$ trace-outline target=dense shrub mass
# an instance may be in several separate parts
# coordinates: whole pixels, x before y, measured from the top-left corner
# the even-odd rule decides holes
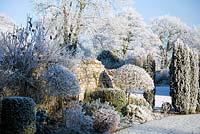
[[[121,109],[121,113],[125,116],[127,116],[129,114],[128,111],[128,105],[134,105],[139,107],[143,107],[149,110],[150,111],[152,111],[152,107],[151,106],[146,100],[147,99],[142,98],[138,98],[134,96],[131,96],[129,99],[129,104],[125,106]]]
[[[106,100],[108,102],[115,107],[116,110],[120,112],[122,107],[126,105],[127,101],[126,99],[126,95],[124,91],[122,90],[118,90],[110,88],[106,89],[105,87],[105,89],[101,89],[96,91],[91,94],[92,101],[93,100],[100,99],[102,103],[103,101],[103,104]]]
[[[80,90],[80,88],[75,76],[75,75],[66,68],[62,66],[54,64],[50,66],[45,71],[43,75],[46,85],[45,85],[48,90],[49,88],[50,94],[57,96],[70,97],[77,96],[79,94]]]
[[[96,99],[98,100],[94,100],[90,103],[87,103],[83,104],[83,112],[87,115],[92,116],[94,112],[95,112],[99,109],[102,108],[106,109],[110,109],[114,110],[116,109],[107,102],[102,103],[100,100],[101,99]]]
[[[111,109],[107,109],[101,108],[100,109],[93,113],[93,117],[94,121],[93,128],[98,132],[107,132],[111,133],[115,131],[118,126],[120,119],[120,117],[117,112]]]
[[[31,98],[23,97],[18,97],[12,96],[14,97],[8,97],[3,99],[2,102],[2,121],[1,130],[3,134],[33,134],[36,132],[35,123],[36,125],[35,112],[35,103]]]
[[[130,97],[130,102],[128,103],[133,104],[138,106],[142,106],[148,108],[152,110],[152,108],[150,104],[145,100],[147,99],[142,98]]]
[[[157,85],[168,85],[170,82],[169,69],[162,69],[158,71],[156,71],[155,82]]]
[[[26,24],[28,24],[26,28],[20,28],[12,33],[6,33],[2,34],[2,37],[0,41],[0,75],[1,73],[0,82],[0,92],[5,90],[10,89],[16,94],[22,96],[27,96],[32,98],[36,103],[40,103],[44,99],[44,95],[48,93],[44,85],[43,80],[38,79],[39,71],[45,70],[47,67],[52,74],[52,66],[48,67],[49,65],[54,64],[61,64],[65,65],[69,63],[66,59],[67,59],[67,52],[62,48],[58,45],[58,41],[56,38],[55,40],[49,39],[43,26],[39,25],[33,26],[31,20]],[[61,81],[62,85],[67,82]],[[60,72],[55,72],[58,73]],[[54,85],[55,87],[55,82]]]
[[[44,131],[44,124],[49,122],[49,116],[48,118],[47,114],[45,110],[40,110],[42,109],[36,111],[36,134],[42,134]]]
[[[82,111],[81,109],[74,110],[72,109],[68,109],[66,110],[65,111],[65,118],[64,116],[65,123],[65,127],[69,129],[79,130],[83,129],[81,130],[88,130],[92,129],[93,123],[93,121],[91,117],[89,116],[85,116]]]
[[[65,128],[69,129],[78,130],[91,130],[93,125],[93,121],[91,117],[86,115],[86,117],[82,111],[82,108],[80,104],[79,106],[79,103],[75,101],[72,101],[67,104],[67,107],[64,113],[64,118]]]

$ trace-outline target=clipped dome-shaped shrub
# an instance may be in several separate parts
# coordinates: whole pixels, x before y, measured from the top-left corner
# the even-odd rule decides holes
[[[120,89],[132,91],[138,90],[142,90],[146,91],[153,90],[154,88],[154,83],[152,79],[148,73],[143,69],[137,66],[128,64],[112,71],[114,72],[113,79],[115,86],[119,87]]]
[[[106,100],[108,102],[115,107],[116,110],[120,112],[122,107],[126,105],[127,101],[126,99],[126,95],[124,91],[122,90],[115,89],[109,88],[103,88],[105,89],[101,89],[94,92],[90,95],[92,100],[100,99],[101,102],[105,102]]]
[[[63,66],[54,64],[50,66],[44,72],[43,77],[47,87],[52,95],[54,96],[73,97],[78,95],[80,91],[80,87],[77,80],[76,79],[75,75],[73,73]]]
[[[115,111],[111,109],[108,109],[102,108],[98,110],[93,113],[93,120],[94,120],[93,124],[93,128],[98,132],[106,132],[111,133],[115,131],[119,123],[120,119],[120,118],[119,114]]]
[[[121,67],[123,64],[124,66],[124,61],[122,59],[118,58],[118,56],[112,53],[112,52],[108,50],[104,50],[97,56],[97,60],[101,61],[102,63],[105,67],[105,68],[110,69],[115,69]]]
[[[36,122],[35,115],[35,102],[30,98],[26,97],[12,96],[13,97],[8,97],[3,99],[2,102],[2,119],[1,130],[3,134],[34,134],[36,130],[35,126]]]

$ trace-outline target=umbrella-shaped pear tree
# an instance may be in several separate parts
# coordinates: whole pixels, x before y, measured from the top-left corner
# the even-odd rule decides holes
[[[129,104],[130,92],[133,91],[141,90],[146,91],[153,90],[154,88],[154,84],[152,79],[148,73],[143,69],[137,66],[133,65],[127,64],[115,70],[113,70],[113,81],[117,87],[121,88],[121,89],[126,91],[128,94],[128,102]]]

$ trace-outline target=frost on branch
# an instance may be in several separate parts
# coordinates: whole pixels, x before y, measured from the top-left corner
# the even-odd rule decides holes
[[[153,32],[157,35],[162,43],[161,43],[159,47],[161,64],[161,68],[167,68],[169,64],[170,60],[171,53],[175,42],[178,40],[176,39],[180,39],[182,40],[184,44],[190,45],[193,44],[191,38],[192,40],[193,36],[191,28],[189,27],[180,20],[179,18],[171,16],[160,16],[162,17],[158,17],[152,20],[151,24],[151,28]]]
[[[66,58],[67,52],[58,46],[59,41],[55,39],[50,39],[46,33],[47,32],[43,26],[39,24],[33,26],[30,19],[27,27],[18,29],[12,33],[5,33],[7,34],[2,33],[2,37],[0,41],[0,71],[1,75],[0,80],[0,89],[11,89],[20,95],[24,96],[28,96],[34,99],[35,102],[38,103],[40,102],[42,98],[39,94],[43,91],[41,85],[41,81],[36,76],[40,74],[35,74],[37,69],[41,70],[45,70],[45,68],[51,64],[61,64],[69,67],[73,66],[69,60],[69,56]]]

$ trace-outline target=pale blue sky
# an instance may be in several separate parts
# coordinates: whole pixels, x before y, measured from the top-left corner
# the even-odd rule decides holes
[[[135,0],[134,6],[143,16],[146,21],[152,20],[150,19],[157,16],[168,15],[175,16],[181,19],[182,21],[191,26],[194,25],[200,25],[200,0]]]
[[[141,13],[147,23],[151,18],[158,16],[165,15],[170,15],[179,17],[182,21],[191,26],[196,25],[200,25],[200,0],[135,0],[134,7],[137,11]],[[33,10],[32,1],[34,0],[0,0],[0,12],[2,12],[8,15],[19,25],[21,24],[25,24],[26,20],[26,16],[29,12],[33,14]]]

